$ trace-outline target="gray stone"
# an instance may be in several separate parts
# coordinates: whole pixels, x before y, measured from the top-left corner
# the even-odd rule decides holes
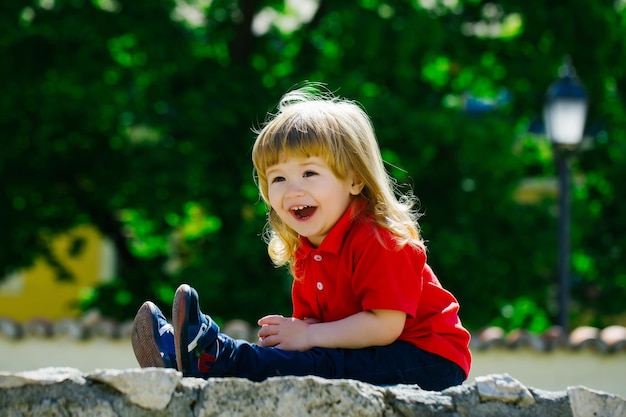
[[[46,368],[38,370],[13,374],[0,373],[0,417],[38,417],[61,416],[84,417],[163,417],[167,416],[188,417],[290,417],[297,416],[310,417],[502,417],[626,417],[626,401],[619,396],[579,387],[570,387],[565,391],[550,392],[526,387],[507,374],[488,375],[441,392],[424,391],[415,385],[375,386],[352,380],[331,380],[315,377],[275,377],[259,383],[237,378],[218,378],[206,380],[194,378],[183,378],[181,374],[173,370],[154,368],[118,370],[98,370],[85,375],[71,368]]]
[[[577,386],[579,387],[568,387],[567,392],[570,402],[573,417],[626,417],[626,401],[619,396],[596,391],[585,387]]]
[[[535,400],[529,390],[518,381],[507,374],[498,374],[475,378],[476,384],[481,401],[502,401],[500,402],[515,404],[521,407],[526,407],[535,404]]]
[[[126,394],[127,398],[133,403],[147,409],[162,410],[167,407],[178,384],[182,378],[182,374],[172,369],[146,368],[144,369],[114,370],[96,370],[94,374],[88,376],[89,379],[105,383],[111,386],[121,393]]]
[[[33,384],[40,385],[59,383],[66,380],[82,380],[83,378],[82,373],[74,368],[60,367],[49,367],[31,371],[26,371],[12,374],[4,372],[0,372],[0,389],[21,387],[27,385]]]
[[[382,416],[384,408],[384,396],[381,389],[361,382],[342,380],[330,380],[314,377],[281,377],[272,378],[260,383],[255,383],[245,380],[233,378],[208,380],[204,388],[197,413],[198,417],[221,416],[226,417],[249,416],[252,409],[255,416],[264,417],[318,416],[323,417]]]
[[[455,405],[452,397],[440,392],[423,391],[418,386],[402,385],[388,387],[387,392],[387,402],[391,412],[386,413],[386,415],[393,416],[412,416],[429,417],[446,415],[455,411]]]

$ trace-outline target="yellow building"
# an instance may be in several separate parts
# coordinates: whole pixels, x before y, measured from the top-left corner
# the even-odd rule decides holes
[[[54,237],[51,242],[51,250],[60,263],[73,275],[73,281],[58,281],[53,268],[42,258],[36,259],[33,266],[7,277],[0,282],[0,318],[8,318],[21,322],[40,318],[52,321],[79,316],[78,302],[82,294],[102,282],[114,276],[115,253],[110,242],[102,237],[97,230],[88,226],[81,226],[67,233]],[[72,247],[78,239],[82,240],[84,245],[78,256],[72,256]]]

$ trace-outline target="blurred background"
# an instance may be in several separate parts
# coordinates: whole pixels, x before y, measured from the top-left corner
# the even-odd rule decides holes
[[[185,281],[198,289],[203,309],[221,322],[236,318],[251,322],[268,313],[290,314],[290,276],[270,263],[261,235],[266,212],[252,177],[251,148],[255,133],[284,92],[305,80],[321,82],[340,95],[360,102],[372,117],[390,174],[420,197],[421,228],[429,249],[429,262],[442,282],[460,300],[462,321],[471,331],[490,326],[541,333],[559,322],[559,192],[554,148],[542,124],[547,91],[569,58],[587,94],[588,106],[583,141],[571,159],[571,210],[568,324],[572,327],[626,324],[626,271],[623,253],[626,241],[626,115],[624,107],[626,72],[626,1],[398,0],[30,0],[2,2],[0,11],[0,316],[21,322],[41,318],[53,321],[93,312],[118,321],[130,321],[143,301],[150,298],[168,312],[177,286]]]

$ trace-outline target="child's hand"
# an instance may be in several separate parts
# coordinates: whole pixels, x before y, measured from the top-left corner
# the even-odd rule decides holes
[[[302,320],[294,318],[286,318],[281,315],[269,315],[260,319],[258,323],[261,327],[258,333],[259,339],[259,345],[266,347],[274,347],[285,350],[294,350],[305,351],[312,347],[308,340],[308,328],[310,324],[320,322],[314,319]]]

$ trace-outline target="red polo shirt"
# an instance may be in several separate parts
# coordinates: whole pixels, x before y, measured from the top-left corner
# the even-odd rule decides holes
[[[458,364],[468,376],[471,364],[469,347],[470,334],[463,328],[458,316],[459,304],[453,295],[442,287],[432,270],[426,263],[425,249],[407,244],[400,249],[396,249],[392,233],[370,221],[351,218],[350,207],[316,249],[307,239],[302,237],[300,247],[296,254],[295,267],[296,277],[292,287],[293,316],[300,319],[314,318],[324,322],[336,321],[365,310],[382,309],[404,311],[407,315],[406,324],[398,340],[407,341],[426,351],[437,354]]]

